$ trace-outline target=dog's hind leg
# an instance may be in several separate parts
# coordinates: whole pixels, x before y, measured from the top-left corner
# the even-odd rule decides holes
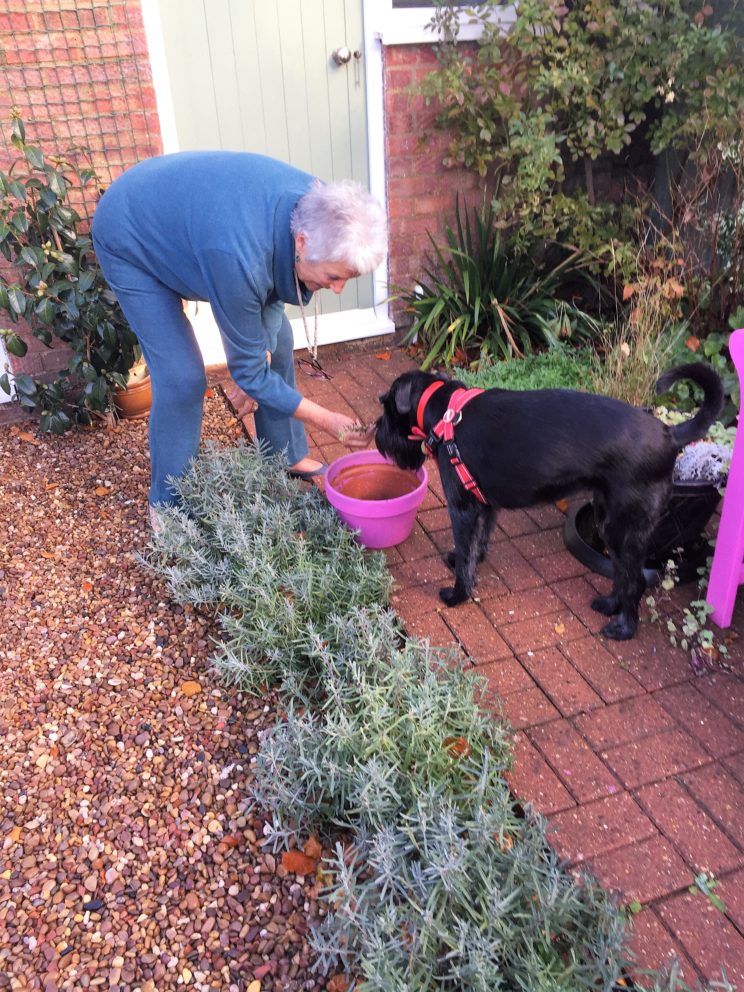
[[[476,504],[463,507],[449,507],[455,545],[454,557],[455,583],[454,587],[442,587],[439,592],[440,597],[447,606],[454,606],[469,598],[474,588],[477,562],[485,540],[486,545],[490,531],[486,517],[493,516],[493,510]]]
[[[613,564],[614,574],[613,588],[609,597],[600,597],[592,603],[593,608],[614,618],[603,627],[601,632],[610,639],[625,640],[633,637],[637,629],[640,600],[646,587],[643,569],[649,535],[652,529],[649,522],[656,519],[655,506],[634,505],[610,506],[604,533],[607,549]]]

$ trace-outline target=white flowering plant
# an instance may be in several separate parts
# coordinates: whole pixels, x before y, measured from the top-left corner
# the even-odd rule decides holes
[[[708,482],[716,486],[722,493],[725,487],[731,460],[736,432],[736,426],[726,426],[720,421],[715,421],[703,438],[688,445],[680,451],[676,461],[674,477],[676,482],[693,481]],[[661,406],[654,409],[654,415],[663,422],[670,425],[679,424],[690,418],[692,414]]]

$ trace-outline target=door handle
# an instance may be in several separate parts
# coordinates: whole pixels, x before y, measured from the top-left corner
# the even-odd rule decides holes
[[[351,50],[345,45],[334,50],[332,54],[333,61],[339,66],[347,64],[351,60],[352,54]]]

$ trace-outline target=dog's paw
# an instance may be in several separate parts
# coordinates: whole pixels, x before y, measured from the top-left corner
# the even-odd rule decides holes
[[[591,603],[591,608],[597,612],[605,616],[615,616],[619,611],[619,605],[616,598],[611,596],[601,596],[595,598]]]
[[[617,616],[602,628],[601,632],[605,637],[615,640],[628,640],[633,637],[637,629],[637,622],[622,616]]]
[[[440,599],[449,607],[455,606],[463,602],[468,599],[468,594],[457,589],[457,587],[444,587],[439,590]]]

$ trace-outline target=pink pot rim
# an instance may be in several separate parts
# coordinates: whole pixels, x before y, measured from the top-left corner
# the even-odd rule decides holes
[[[325,476],[325,487],[328,500],[337,510],[357,516],[370,518],[391,517],[417,509],[423,499],[428,483],[428,475],[424,465],[414,472],[420,483],[414,490],[399,497],[382,500],[362,500],[347,496],[336,489],[333,484],[335,478],[343,469],[353,465],[372,464],[387,464],[394,465],[393,461],[372,448],[347,454],[336,459],[330,464]]]

